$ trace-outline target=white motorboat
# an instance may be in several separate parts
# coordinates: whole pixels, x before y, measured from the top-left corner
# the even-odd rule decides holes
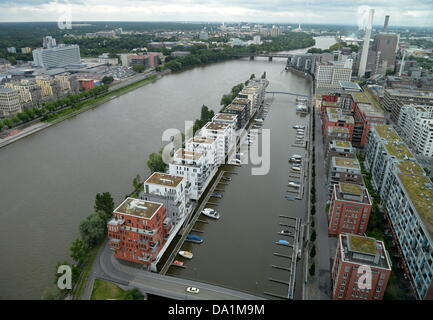
[[[205,208],[201,213],[205,215],[210,218],[217,219],[221,218],[220,217],[219,213],[215,210],[210,208]]]

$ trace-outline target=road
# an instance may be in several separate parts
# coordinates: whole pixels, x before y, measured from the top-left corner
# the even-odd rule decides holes
[[[246,293],[213,285],[159,274],[143,270],[123,264],[113,256],[113,252],[108,245],[108,241],[106,241],[98,255],[93,266],[84,294],[84,299],[90,299],[93,283],[96,278],[99,278],[114,282],[131,288],[135,287],[146,293],[162,296],[173,299],[180,300],[262,300],[265,299]],[[186,288],[191,286],[201,289],[198,294],[187,293]]]
[[[315,162],[316,174],[315,178],[316,194],[316,222],[317,220],[316,231],[317,236],[316,239],[317,254],[316,259],[318,268],[316,268],[319,281],[320,299],[325,300],[330,299],[331,287],[331,258],[333,258],[332,252],[336,252],[332,244],[335,240],[328,237],[328,221],[326,209],[327,195],[328,196],[326,178],[324,152],[322,129],[322,125],[320,117],[320,111],[316,109],[315,116]]]

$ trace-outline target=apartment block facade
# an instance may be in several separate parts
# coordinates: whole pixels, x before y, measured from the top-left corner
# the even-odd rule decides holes
[[[159,252],[165,243],[166,227],[166,211],[162,204],[128,197],[113,211],[113,218],[107,223],[109,243],[110,247],[114,252],[114,257],[149,266],[155,261]]]

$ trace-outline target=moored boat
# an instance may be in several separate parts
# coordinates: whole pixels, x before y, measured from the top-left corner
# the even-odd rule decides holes
[[[192,259],[193,255],[191,252],[182,250],[180,252],[179,250],[179,255],[183,257],[188,259]]]
[[[219,213],[215,210],[210,208],[206,208],[201,212],[204,216],[205,215],[210,218],[215,219],[219,219],[220,217]]]

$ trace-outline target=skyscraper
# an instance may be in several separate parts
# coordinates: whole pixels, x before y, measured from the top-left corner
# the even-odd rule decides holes
[[[369,47],[370,38],[371,34],[373,19],[374,13],[374,9],[370,9],[368,22],[365,33],[364,40],[359,67],[358,74],[359,77],[363,77],[365,75],[367,62]]]

